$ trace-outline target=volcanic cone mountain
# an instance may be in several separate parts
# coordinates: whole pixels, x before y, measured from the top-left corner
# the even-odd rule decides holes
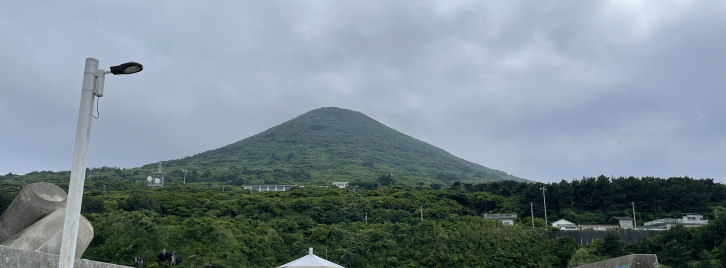
[[[258,134],[232,144],[182,159],[166,162],[165,166],[187,168],[194,171],[199,181],[226,181],[238,184],[261,183],[328,183],[334,181],[346,181],[375,182],[380,176],[391,176],[400,183],[413,184],[418,182],[431,183],[447,183],[453,181],[486,182],[505,180],[525,181],[520,178],[467,161],[452,155],[443,150],[392,129],[359,112],[333,107],[326,107],[313,110]]]

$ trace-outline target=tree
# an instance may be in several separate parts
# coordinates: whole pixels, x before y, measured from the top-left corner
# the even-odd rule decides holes
[[[616,231],[609,231],[605,236],[603,240],[603,244],[601,250],[598,254],[604,256],[608,256],[612,258],[624,255],[624,243],[620,239],[620,234]]]
[[[664,263],[674,267],[685,267],[687,263],[691,260],[691,251],[687,247],[675,240],[671,240],[663,246],[663,250],[657,254],[659,259]]]
[[[394,179],[392,175],[386,175],[382,176],[379,176],[377,180],[380,185],[385,186],[391,185],[395,184],[396,180]]]
[[[578,244],[571,237],[561,236],[553,239],[552,243],[552,247],[554,251],[554,255],[560,260],[559,267],[566,267],[570,259],[575,253],[578,248]]]

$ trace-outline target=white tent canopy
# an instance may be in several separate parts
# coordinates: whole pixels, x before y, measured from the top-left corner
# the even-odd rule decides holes
[[[313,248],[309,248],[309,254],[305,256],[293,261],[280,266],[277,268],[344,268],[344,267],[324,259],[317,256],[313,254]]]

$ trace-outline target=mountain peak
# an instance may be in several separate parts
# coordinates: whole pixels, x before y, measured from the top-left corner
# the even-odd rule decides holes
[[[456,180],[463,181],[479,182],[522,179],[456,157],[443,150],[397,131],[359,112],[336,107],[322,107],[303,114],[251,137],[229,145],[179,160],[171,161],[170,165],[182,166],[193,165],[210,169],[223,169],[234,177],[241,177],[248,182],[281,183],[307,182],[328,183],[332,181],[375,181],[379,176],[392,174],[401,182],[413,184],[418,182],[433,183],[444,183]],[[255,176],[247,176],[250,171]]]

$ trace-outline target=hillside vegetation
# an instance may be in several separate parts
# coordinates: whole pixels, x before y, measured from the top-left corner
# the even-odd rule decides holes
[[[447,184],[453,181],[484,182],[507,180],[525,181],[520,178],[467,161],[452,155],[443,150],[411,137],[386,126],[359,112],[331,107],[314,110],[253,136],[223,147],[177,160],[167,161],[163,164],[172,170],[186,169],[191,172],[189,177],[195,181],[220,181],[238,185],[257,183],[308,183],[327,185],[333,181],[350,181],[373,182],[382,175],[394,175],[399,182],[412,185],[419,182]],[[156,165],[148,164],[145,170],[151,171]]]

